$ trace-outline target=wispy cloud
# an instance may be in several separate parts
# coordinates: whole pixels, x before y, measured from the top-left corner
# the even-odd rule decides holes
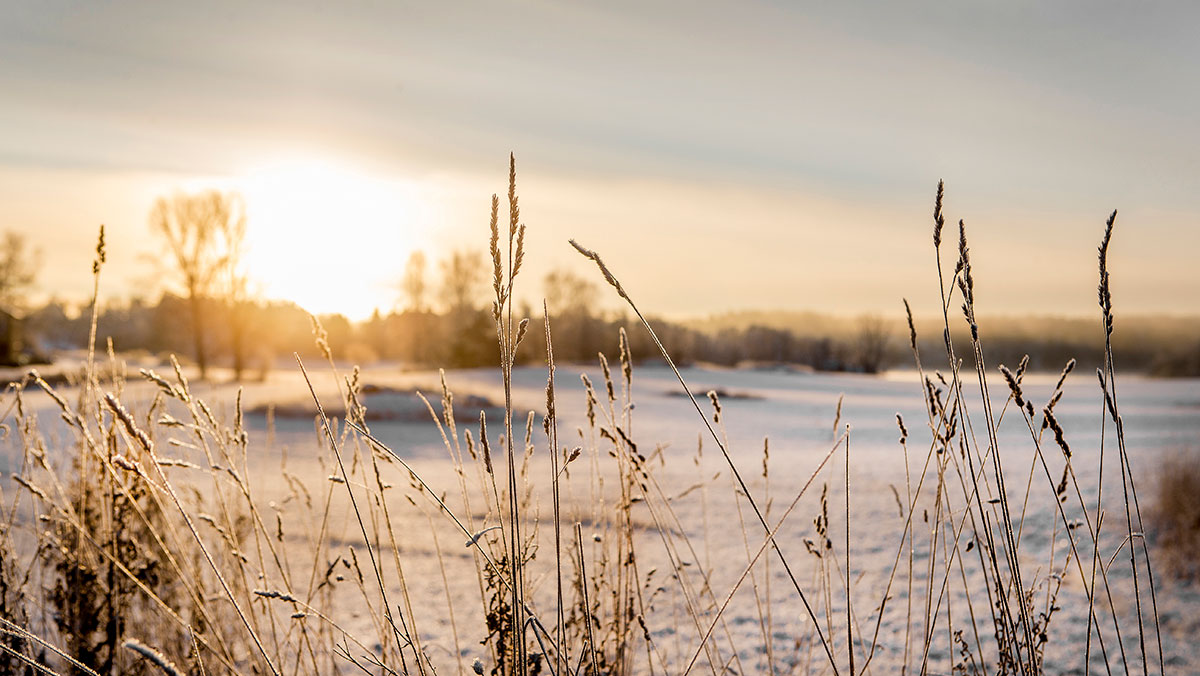
[[[1080,241],[1092,217],[1118,205],[1131,214],[1169,214],[1151,228],[1160,256],[1195,225],[1200,209],[1199,127],[1191,122],[1200,100],[1193,64],[1200,63],[1200,46],[1191,35],[1200,11],[1187,3],[1134,8],[1096,3],[885,3],[868,8],[841,3],[548,3],[214,3],[203,5],[44,2],[12,8],[0,30],[0,163],[9,167],[209,175],[236,174],[266,157],[298,152],[345,157],[397,175],[422,178],[445,174],[487,176],[510,148],[518,150],[526,171],[577,181],[640,181],[670,195],[704,195],[712,185],[766,206],[736,215],[745,242],[796,236],[822,242],[821,227],[845,237],[829,246],[850,247],[865,202],[875,224],[922,216],[929,187],[944,176],[965,216],[1025,219]],[[642,204],[588,203],[597,220],[629,219],[629,210],[720,213],[725,205],[668,203],[648,191]],[[823,222],[793,219],[786,210],[818,199],[831,204]],[[682,218],[657,220],[669,238],[690,237]],[[787,263],[771,260],[757,270],[770,278],[786,275]],[[1168,251],[1157,269],[1183,279]],[[721,233],[708,233],[696,244],[717,247]]]

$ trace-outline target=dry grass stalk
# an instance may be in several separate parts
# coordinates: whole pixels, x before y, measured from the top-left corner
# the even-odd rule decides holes
[[[133,638],[128,638],[122,643],[123,647],[138,654],[161,670],[161,672],[167,676],[182,676],[176,665],[156,650]]]
[[[584,256],[594,261],[606,280],[628,304],[649,334],[653,342],[678,380],[685,393],[702,419],[711,436],[716,442],[738,483],[743,495],[754,511],[763,529],[769,534],[771,529],[725,446],[703,412],[687,384],[665,348],[647,321],[596,252],[586,249],[571,239],[570,244]],[[783,567],[807,612],[820,639],[835,675],[839,673],[833,652],[820,627],[815,614],[784,554],[772,539],[772,545]]]

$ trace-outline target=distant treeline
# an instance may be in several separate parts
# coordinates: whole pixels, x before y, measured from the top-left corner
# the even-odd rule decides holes
[[[983,316],[978,319],[985,359],[992,368],[1000,364],[1015,366],[1025,354],[1030,356],[1030,369],[1056,372],[1070,359],[1076,359],[1080,367],[1092,369],[1101,365],[1105,341],[1098,312],[1096,317],[1014,316]],[[1112,337],[1114,360],[1119,369],[1166,377],[1200,377],[1200,316],[1126,315],[1117,314]],[[690,323],[691,327],[711,333],[734,327],[762,325],[790,332],[799,337],[824,336],[842,342],[859,330],[862,320],[808,312],[759,312],[747,311],[716,316]],[[944,323],[941,319],[918,319],[915,323],[919,349],[926,364],[945,362]],[[886,320],[884,331],[890,336],[885,364],[889,367],[904,367],[913,364],[909,342],[909,330],[902,314]],[[952,338],[956,353],[972,367],[969,330],[959,313],[950,315]]]
[[[706,363],[724,366],[781,366],[870,373],[913,364],[905,322],[874,317],[844,318],[806,313],[743,313],[684,324],[651,319],[659,335],[679,364]],[[357,324],[340,315],[321,316],[318,322],[334,359],[366,364],[384,360],[420,367],[472,367],[493,365],[498,358],[493,320],[485,309],[463,308],[456,311],[402,311],[376,315]],[[203,303],[205,341],[212,363],[234,367],[237,349],[244,376],[258,376],[295,352],[307,357],[321,357],[311,316],[295,304],[284,302],[245,302],[231,322],[230,307],[215,300]],[[988,363],[1014,365],[1027,353],[1033,369],[1055,371],[1072,357],[1088,368],[1099,365],[1103,347],[1098,321],[1056,318],[984,318],[980,320]],[[1169,376],[1200,375],[1200,318],[1143,317],[1120,320],[1113,337],[1115,358],[1121,368]],[[137,300],[103,309],[98,320],[98,337],[112,339],[115,349],[190,358],[195,345],[186,299],[165,293],[156,304]],[[577,305],[551,315],[556,360],[563,362],[594,362],[598,352],[616,355],[619,329],[625,327],[634,359],[656,361],[659,355],[643,329],[623,316],[598,316]],[[23,322],[28,344],[40,355],[87,346],[90,312],[70,312],[62,303],[52,302],[28,314]],[[531,324],[518,355],[527,364],[544,364],[545,347],[540,314],[525,306],[519,317],[531,317]],[[932,321],[917,321],[918,345],[928,365],[944,355],[941,325]],[[969,361],[970,352],[967,331],[955,326],[953,333],[957,353]],[[240,327],[240,348],[235,348],[234,326]]]
[[[494,365],[498,358],[494,323],[488,310],[471,308],[443,312],[406,310],[384,314],[378,312],[363,322],[352,322],[340,315],[324,315],[314,320],[305,310],[290,302],[246,302],[233,313],[227,303],[211,300],[201,302],[205,347],[211,364],[233,367],[237,361],[246,375],[254,377],[271,369],[278,360],[296,352],[309,358],[322,356],[316,340],[320,331],[334,358],[364,364],[385,360],[420,367],[473,367]],[[887,367],[893,357],[882,321],[865,321],[852,336],[801,337],[786,329],[752,326],[710,332],[652,318],[657,333],[680,364],[701,362],[722,365],[791,365],[831,371],[876,372]],[[102,308],[96,323],[101,351],[110,337],[117,352],[143,351],[157,355],[175,354],[187,362],[192,356],[194,337],[187,299],[165,293],[156,304],[138,300]],[[603,317],[575,308],[551,316],[555,355],[560,362],[595,362],[600,351],[615,356],[619,347],[619,330],[624,326],[635,361],[659,360],[659,353],[641,327],[620,316]],[[51,302],[27,314],[23,322],[26,346],[36,358],[46,359],[61,351],[86,347],[90,330],[91,310],[76,311],[60,302]],[[525,364],[545,363],[545,343],[541,314],[526,306],[520,317],[530,317],[531,324],[517,353]]]

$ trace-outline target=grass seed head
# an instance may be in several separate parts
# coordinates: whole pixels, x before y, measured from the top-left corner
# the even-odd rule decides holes
[[[490,232],[490,244],[489,249],[493,264],[493,287],[498,299],[501,296],[503,271],[499,244],[498,215],[499,202],[497,194],[493,194],[491,201]]]
[[[480,411],[480,443],[485,463],[486,470],[489,475],[493,475],[493,466],[490,451],[490,446],[488,438],[488,434],[486,424],[486,412]]]
[[[96,249],[96,257],[93,262],[93,274],[98,275],[102,266],[106,261],[105,236],[105,226],[102,224],[99,229],[98,243]]]
[[[944,224],[944,217],[942,211],[943,207],[944,185],[943,181],[939,180],[936,194],[934,212],[934,225],[933,238],[935,249],[940,248],[941,240],[941,234]]]
[[[617,292],[619,296],[629,301],[628,296],[618,281],[611,273],[600,257],[597,253],[582,246],[573,239],[568,241],[580,254],[594,261],[597,265],[605,279]]]
[[[160,669],[162,673],[168,676],[182,676],[176,665],[156,650],[146,645],[135,639],[128,638],[123,642],[122,646],[127,649],[137,653]]]
[[[1013,374],[1007,366],[1002,364],[998,367],[1011,391],[1015,401],[1018,407],[1024,408],[1025,402],[1020,385],[1018,381],[1018,377]]]

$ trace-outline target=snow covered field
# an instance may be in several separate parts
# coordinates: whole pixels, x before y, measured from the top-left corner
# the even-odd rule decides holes
[[[842,581],[848,557],[858,665],[870,655],[872,672],[892,674],[905,658],[905,618],[909,616],[908,549],[901,549],[910,495],[915,494],[932,443],[922,385],[914,372],[894,372],[884,377],[692,368],[683,373],[706,415],[711,416],[710,388],[721,393],[722,414],[719,429],[751,491],[774,524],[830,451],[837,433],[849,426],[850,548],[846,551],[844,441],[779,531],[778,539],[838,656],[845,663],[846,599]],[[728,466],[670,370],[646,365],[634,369],[630,431],[681,525],[663,537],[647,504],[637,504],[639,570],[661,570],[651,586],[662,586],[645,619],[655,645],[656,661],[681,667],[697,648],[702,627],[688,616],[669,572],[679,567],[715,602],[723,600],[763,541],[763,531],[738,495]],[[400,551],[417,628],[436,663],[484,657],[481,594],[463,535],[419,494],[399,467],[386,468]],[[998,438],[1011,504],[1026,511],[1020,545],[1022,569],[1036,611],[1058,606],[1048,626],[1047,667],[1051,673],[1082,673],[1088,609],[1077,564],[1064,558],[1069,547],[1048,480],[1035,459],[1030,429],[1010,402],[999,427]],[[246,468],[258,502],[279,513],[298,562],[317,525],[304,522],[292,503],[304,499],[285,474],[307,486],[307,500],[319,502],[335,466],[316,433],[304,383],[296,373],[277,372],[267,383],[248,385],[244,397],[251,452]],[[717,657],[742,673],[764,673],[773,661],[780,672],[828,669],[807,616],[792,586],[768,551],[732,601],[713,640]],[[937,518],[930,471],[912,510],[915,534],[909,665],[919,665],[920,634],[933,633],[929,672],[949,674],[958,651],[950,632],[962,629],[969,643],[994,644],[978,559],[953,564],[943,601],[944,543],[938,546],[934,580],[935,627],[924,626],[930,540]],[[451,507],[461,511],[460,484],[438,430],[411,389],[420,389],[441,412],[438,375],[377,368],[363,371],[371,432],[403,457],[436,490],[446,489]],[[1200,444],[1200,381],[1125,377],[1116,382],[1143,511],[1151,498],[1151,474],[1165,455]],[[519,367],[514,374],[516,419],[523,429],[524,411],[537,410],[530,467],[541,547],[529,577],[539,609],[550,616],[553,577],[547,447],[540,416],[545,404],[545,370]],[[1056,411],[1073,453],[1072,463],[1093,519],[1099,462],[1102,401],[1094,374],[1075,372]],[[1200,624],[1200,593],[1159,577],[1157,599],[1167,665],[1174,674],[1200,669],[1189,638]],[[504,400],[495,370],[466,370],[445,375],[456,399],[459,439],[467,428],[478,438],[478,407],[487,408],[492,439],[502,432],[501,411],[485,404]],[[578,375],[585,371],[604,397],[600,369],[560,365],[557,376],[560,445],[607,448],[587,426],[585,394]],[[590,482],[592,460],[585,455],[564,483],[564,521],[589,526],[614,494]],[[1108,423],[1101,559],[1113,557],[1126,534],[1121,480],[1115,470],[1115,435]],[[1122,639],[1131,668],[1141,662],[1126,550],[1111,565],[1112,604],[1122,618]],[[348,628],[370,634],[371,616],[357,590],[345,585],[337,591],[336,617]],[[362,544],[341,488],[335,490],[329,532],[344,547]],[[821,587],[823,561],[809,552],[805,540],[820,542],[813,524],[826,486],[832,554],[824,560],[831,588]],[[1025,394],[1039,410],[1050,395],[1058,374],[1029,374]],[[232,415],[233,387],[197,386],[219,417]],[[318,392],[333,412],[340,412],[335,379],[326,371],[312,369]],[[695,556],[675,567],[665,553],[664,542],[682,543],[685,535]],[[1055,482],[1063,469],[1063,457],[1048,432],[1042,443]],[[998,372],[989,382],[997,416],[1009,392]],[[961,525],[963,511],[941,512],[943,538]],[[50,401],[38,392],[27,396],[51,429]],[[895,414],[900,413],[908,430],[908,477]],[[1120,666],[1119,648],[1108,625],[1105,636],[1109,662]],[[123,399],[148,401],[153,389],[135,383]],[[983,419],[974,412],[968,428],[986,447]],[[977,413],[978,385],[966,379],[968,402]],[[612,477],[603,452],[595,459],[601,476]],[[769,439],[769,480],[763,477],[764,438]],[[1058,597],[1049,596],[1053,575],[1064,578]],[[1074,497],[1063,504],[1071,519],[1080,517]],[[1081,545],[1078,553],[1088,569],[1092,550]],[[1093,668],[1104,668],[1093,636]],[[1152,632],[1146,650],[1158,667]],[[966,602],[969,593],[976,616],[973,627]],[[10,440],[4,470],[14,462]],[[170,470],[184,482],[187,469]],[[961,508],[961,490],[950,501]]]

